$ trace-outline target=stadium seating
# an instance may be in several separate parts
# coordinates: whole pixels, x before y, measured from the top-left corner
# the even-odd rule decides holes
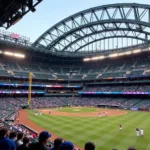
[[[125,72],[105,72],[107,73],[103,73],[101,77],[105,78],[108,77],[123,77],[125,74]]]
[[[8,70],[3,70],[5,69],[1,70],[0,71],[0,76],[12,76],[6,71]]]
[[[14,105],[10,104],[10,103],[12,99],[8,98],[0,98],[0,102],[1,106],[0,104],[0,109],[7,110],[15,110],[16,107]]]
[[[117,98],[113,99],[107,103],[109,106],[117,106],[124,107],[123,103],[127,100],[126,99],[120,98],[115,99]]]
[[[54,76],[55,74],[57,79],[69,79],[69,78],[77,80],[85,79],[85,80],[102,78],[115,77],[135,76],[146,75],[150,75],[149,71],[145,70],[149,70],[150,62],[149,64],[149,59],[142,58],[144,59],[142,60],[136,60],[134,61],[130,60],[127,62],[120,62],[119,64],[115,62],[104,65],[97,65],[99,64],[91,65],[85,65],[87,64],[81,65],[72,66],[60,65],[62,66],[56,65],[51,65],[39,63],[27,64],[29,63],[20,63],[12,61],[8,62],[9,61],[2,60],[0,63],[0,76],[15,76],[28,77],[28,72],[33,72],[34,76],[34,78],[39,78],[39,79],[43,78],[46,79],[50,78],[51,79],[55,79]],[[71,71],[73,74],[70,76]]]
[[[90,86],[84,87],[82,91],[85,92],[122,92],[120,91],[125,92],[149,92],[150,90],[150,86],[148,85],[116,85],[112,86],[112,85],[110,86],[106,85],[104,86],[101,85],[97,86]]]
[[[87,74],[87,77],[86,75],[84,79],[88,79],[87,80],[91,79],[95,79],[98,75],[98,73],[93,73],[95,74]]]
[[[4,118],[7,120],[9,120],[9,118],[8,118],[13,112],[14,111],[6,110],[1,110],[0,108],[0,117],[1,119]]]
[[[139,108],[145,106],[149,106],[150,104],[149,100],[141,100],[140,102],[133,106]]]
[[[130,99],[126,101],[122,104],[124,106],[122,107],[129,108],[133,107],[141,101],[140,99]]]
[[[83,75],[81,74],[75,74],[77,75],[73,75],[72,74],[71,79],[79,80],[83,78]]]

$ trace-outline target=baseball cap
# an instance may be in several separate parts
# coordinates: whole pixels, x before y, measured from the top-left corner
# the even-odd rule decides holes
[[[68,141],[63,142],[60,146],[60,150],[73,150],[74,149],[74,145],[70,142]]]
[[[42,131],[39,136],[39,138],[43,139],[47,139],[51,137],[51,133],[50,135],[47,131]]]

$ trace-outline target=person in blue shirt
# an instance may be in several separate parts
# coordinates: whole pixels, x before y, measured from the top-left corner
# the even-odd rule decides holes
[[[8,138],[9,134],[9,130],[7,128],[4,128],[0,129],[0,149],[5,150],[16,150],[15,144],[13,140],[11,140]]]
[[[17,139],[17,133],[13,131],[11,133],[10,131],[9,138],[10,139],[14,141]]]

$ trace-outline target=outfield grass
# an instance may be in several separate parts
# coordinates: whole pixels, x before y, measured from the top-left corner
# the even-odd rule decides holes
[[[96,112],[96,108],[61,108],[63,109],[59,109],[56,111],[63,112],[76,113],[85,113],[92,112]]]
[[[112,148],[118,148],[118,150],[126,150],[128,146],[134,146],[139,150],[150,150],[150,113],[146,112],[133,112],[129,111],[126,115],[113,117],[105,117],[101,118],[95,117],[72,117],[52,116],[43,114],[42,116],[35,116],[33,112],[34,111],[28,111],[29,115],[29,119],[46,130],[50,131],[54,133],[58,136],[71,141],[75,144],[83,148],[86,141],[93,141],[96,145],[96,149],[99,150],[112,150]],[[145,134],[143,138],[139,137],[137,138],[135,133],[135,129],[136,127],[145,129],[144,130]],[[122,132],[119,131],[119,125],[122,124],[123,128]]]

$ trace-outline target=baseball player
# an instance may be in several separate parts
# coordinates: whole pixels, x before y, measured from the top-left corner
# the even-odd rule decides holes
[[[140,129],[140,136],[143,137],[144,135],[144,130],[142,129]]]
[[[122,131],[122,125],[120,123],[119,129],[120,127],[120,131]]]
[[[136,128],[136,136],[139,137],[139,132],[140,134],[139,129],[139,128]]]

